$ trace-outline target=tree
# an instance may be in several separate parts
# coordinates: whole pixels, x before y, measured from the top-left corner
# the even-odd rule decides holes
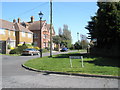
[[[120,24],[120,11],[117,7],[120,5],[120,1],[119,3],[115,2],[103,2],[105,3],[101,2],[103,3],[98,2],[98,4],[99,8],[97,14],[98,12],[97,17],[98,21],[96,27],[98,32],[96,32],[100,34],[97,35],[98,37],[97,36],[98,40],[98,45],[99,47],[103,47],[103,43],[104,45],[104,47],[109,47],[110,49],[111,45],[116,44],[112,42],[117,42],[118,40],[116,39],[120,38],[119,36],[120,32],[119,34],[120,27],[118,27]]]
[[[62,29],[60,27],[59,29],[58,34],[60,37],[63,33]]]
[[[61,39],[59,35],[57,35],[53,37],[53,43],[55,43],[56,44],[58,48],[56,49],[60,50],[60,47]]]
[[[82,47],[81,42],[77,41],[76,43],[75,41],[74,48],[78,50],[81,49],[82,49]]]
[[[109,50],[111,47],[112,45],[112,49],[115,49],[115,47],[117,51],[117,48],[120,48],[119,46],[120,46],[119,42],[120,40],[120,26],[119,28],[120,24],[120,2],[97,2],[97,4],[99,8],[96,14],[96,16],[94,16],[90,19],[92,20],[88,22],[88,26],[85,28],[88,29],[90,33],[89,34],[91,35],[91,39],[92,39],[96,38],[97,40],[97,48],[99,48]]]
[[[87,49],[89,44],[88,40],[82,40],[80,43],[80,44],[82,48],[83,49]]]
[[[71,34],[72,33],[68,30],[68,26],[66,25],[64,25],[63,30],[63,32],[61,36],[60,35],[61,39],[61,47],[62,45],[68,48],[72,47],[71,46],[72,39]]]
[[[93,21],[89,21],[87,26],[84,28],[88,29],[89,33],[88,33],[91,37],[91,39],[97,38],[96,28],[97,18],[98,17],[95,16],[91,17],[91,19]]]

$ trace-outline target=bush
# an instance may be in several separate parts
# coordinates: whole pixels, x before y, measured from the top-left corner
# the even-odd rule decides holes
[[[44,52],[48,52],[48,50],[46,49],[42,49],[43,54]]]
[[[16,49],[11,50],[10,53],[11,54],[19,54],[17,47]]]
[[[8,45],[8,49],[12,48],[10,47],[12,46]]]
[[[45,49],[50,50],[50,48],[49,47],[45,47]]]
[[[10,54],[21,54],[24,49],[29,48],[25,45],[21,45],[23,46],[18,46],[18,47],[10,51]]]
[[[71,50],[74,50],[74,46],[73,43],[69,49]]]
[[[58,48],[56,47],[53,49],[56,51],[58,51]]]
[[[10,48],[11,50],[15,48],[13,47]]]
[[[16,46],[22,46],[24,44],[19,44]]]

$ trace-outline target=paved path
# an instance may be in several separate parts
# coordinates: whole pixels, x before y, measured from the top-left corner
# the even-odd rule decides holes
[[[30,59],[36,58],[40,56],[12,56],[2,55],[2,87],[5,88],[118,88],[118,80],[116,79],[97,78],[86,77],[74,76],[59,75],[51,74],[47,75],[44,73],[30,71],[25,69],[21,67],[21,63],[22,64],[26,61]],[[42,55],[45,56],[49,55],[49,53],[46,53]],[[60,54],[60,52],[54,52],[54,54]],[[65,53],[67,53],[66,51]]]

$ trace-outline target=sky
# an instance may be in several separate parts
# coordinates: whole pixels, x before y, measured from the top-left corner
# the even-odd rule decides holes
[[[88,25],[88,21],[90,21],[91,16],[94,16],[97,11],[98,7],[97,8],[96,2],[53,2],[53,24],[56,34],[58,34],[58,29],[61,27],[63,30],[63,25],[66,24],[68,25],[68,28],[71,32],[72,37],[72,41],[73,45],[78,39],[77,36],[77,32],[79,32],[79,37],[81,33],[82,34],[88,36],[88,30],[85,29],[85,26]],[[38,21],[39,19],[38,13],[41,11],[44,15],[42,20],[46,20],[49,25],[50,21],[50,6],[49,2],[2,2],[2,18],[3,20],[7,20],[12,22],[13,20],[14,19],[21,18],[21,22],[26,22],[30,21],[30,17],[34,15],[35,21]],[[79,38],[80,40],[80,37]]]

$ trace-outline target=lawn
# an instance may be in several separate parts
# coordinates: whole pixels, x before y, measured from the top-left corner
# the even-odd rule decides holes
[[[52,57],[48,57],[38,58],[27,61],[24,65],[29,67],[32,68],[40,70],[44,70],[55,71],[60,72],[75,73],[93,74],[100,75],[107,75],[118,76],[118,72],[120,68],[118,64],[118,59],[105,58],[99,57],[92,57],[85,54],[75,53],[68,53],[70,54],[66,54],[56,55]],[[69,56],[83,56],[84,58],[84,67],[81,66],[81,59],[72,59],[73,66],[71,69],[70,65],[70,61]]]

